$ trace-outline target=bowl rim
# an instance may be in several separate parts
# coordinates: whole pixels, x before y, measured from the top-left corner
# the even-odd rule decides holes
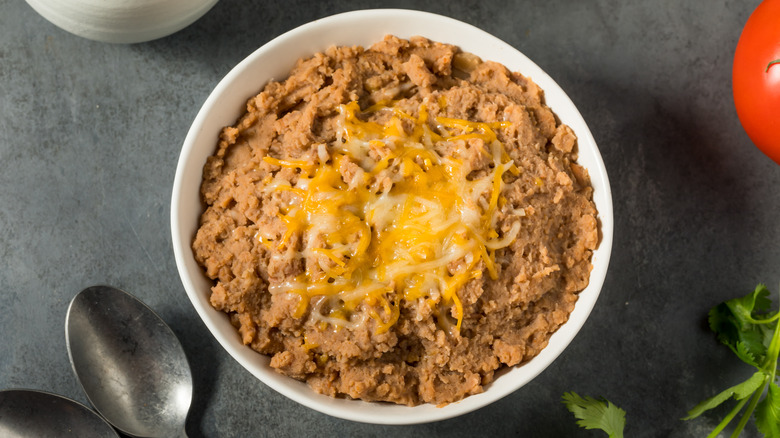
[[[587,125],[572,101],[551,77],[521,52],[498,38],[474,26],[452,18],[428,12],[403,9],[366,9],[341,13],[309,22],[284,33],[258,48],[229,71],[210,94],[196,116],[183,143],[175,174],[171,202],[171,223],[172,241],[177,268],[187,295],[207,328],[229,354],[264,384],[298,403],[325,414],[352,421],[377,424],[415,424],[444,420],[479,409],[508,395],[528,383],[550,365],[564,350],[580,330],[594,307],[605,279],[611,253],[613,234],[613,211],[610,185],[600,152]],[[183,209],[193,209],[193,189],[200,207],[200,184],[204,161],[193,157],[196,152],[207,157],[213,153],[220,130],[213,131],[213,112],[222,102],[238,102],[234,116],[222,114],[221,118],[229,121],[218,127],[232,125],[241,113],[248,98],[256,94],[274,74],[264,77],[250,88],[240,84],[241,79],[253,78],[251,70],[256,70],[265,56],[287,59],[264,69],[276,69],[276,75],[283,76],[294,66],[290,59],[313,54],[335,44],[349,45],[380,40],[388,32],[404,38],[419,34],[433,40],[454,44],[487,60],[495,60],[531,79],[544,90],[546,101],[556,115],[573,129],[578,138],[580,161],[590,173],[600,226],[600,243],[593,255],[589,285],[580,294],[576,305],[568,320],[554,333],[541,353],[525,364],[503,369],[484,391],[443,407],[423,405],[413,407],[356,400],[336,399],[316,393],[305,384],[277,373],[268,366],[268,358],[243,345],[236,330],[227,322],[227,315],[212,308],[202,289],[205,277],[195,262],[190,247],[199,216],[186,218],[189,224],[183,223]],[[199,140],[203,150],[206,136],[211,146],[206,153],[196,149]],[[381,23],[390,23],[401,32],[383,30]],[[447,33],[442,27],[457,29],[456,39]],[[510,383],[508,378],[495,385],[506,373],[515,375]]]

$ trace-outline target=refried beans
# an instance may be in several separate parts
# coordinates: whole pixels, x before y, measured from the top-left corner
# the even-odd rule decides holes
[[[452,46],[417,37],[406,40],[390,36],[370,47],[334,47],[298,62],[286,80],[271,82],[247,102],[246,112],[233,126],[222,129],[216,151],[205,164],[201,192],[205,207],[193,245],[194,255],[214,284],[209,302],[228,315],[246,345],[270,357],[270,365],[281,373],[307,383],[318,392],[332,396],[409,405],[450,403],[482,391],[497,370],[526,362],[539,353],[572,312],[579,292],[588,285],[592,253],[598,243],[598,228],[588,171],[576,163],[576,135],[544,104],[543,91],[528,78]]]

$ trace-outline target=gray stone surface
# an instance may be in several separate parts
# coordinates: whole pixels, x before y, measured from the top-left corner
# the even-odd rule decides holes
[[[481,27],[521,50],[557,80],[579,108],[599,144],[611,179],[615,208],[615,241],[610,271],[598,303],[581,333],[555,363],[531,383],[491,406],[462,417],[433,424],[403,427],[375,426],[334,419],[298,405],[258,382],[221,348],[199,320],[180,283],[173,257],[169,227],[170,192],[180,147],[195,113],[222,76],[256,48],[294,26],[338,12],[380,6],[372,1],[263,1],[224,0],[195,24],[167,38],[139,45],[111,45],[89,41],[66,33],[43,19],[21,0],[0,0],[0,206],[0,388],[39,388],[87,402],[70,369],[64,341],[64,318],[68,302],[81,288],[102,282],[132,291],[160,314],[180,337],[192,364],[196,387],[188,429],[192,437],[301,436],[540,436],[601,436],[599,432],[580,430],[559,400],[564,391],[605,396],[628,411],[627,437],[703,437],[726,411],[721,409],[690,423],[678,420],[698,401],[749,376],[750,371],[714,340],[704,321],[707,310],[716,303],[748,292],[761,281],[776,291],[780,276],[780,168],[753,147],[736,118],[730,88],[731,59],[741,27],[759,0],[674,1],[568,0],[545,1],[391,1],[380,5],[418,9],[444,14]]]

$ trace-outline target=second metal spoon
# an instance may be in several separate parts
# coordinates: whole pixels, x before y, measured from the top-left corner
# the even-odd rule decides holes
[[[118,438],[116,432],[105,420],[85,406],[71,399],[44,391],[21,389],[10,389],[0,391],[0,435],[4,438],[58,438],[65,437]]]

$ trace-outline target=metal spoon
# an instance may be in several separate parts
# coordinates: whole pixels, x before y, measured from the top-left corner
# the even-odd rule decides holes
[[[0,436],[7,438],[87,437],[102,438],[118,438],[117,433],[104,419],[85,406],[73,400],[57,395],[42,391],[19,389],[0,390]]]
[[[74,297],[68,309],[65,328],[69,357],[75,373],[91,403],[104,418],[123,433],[137,437],[163,437],[186,436],[185,425],[192,398],[193,385],[191,372],[185,353],[175,334],[151,309],[128,293],[108,286],[94,286],[84,290]]]

